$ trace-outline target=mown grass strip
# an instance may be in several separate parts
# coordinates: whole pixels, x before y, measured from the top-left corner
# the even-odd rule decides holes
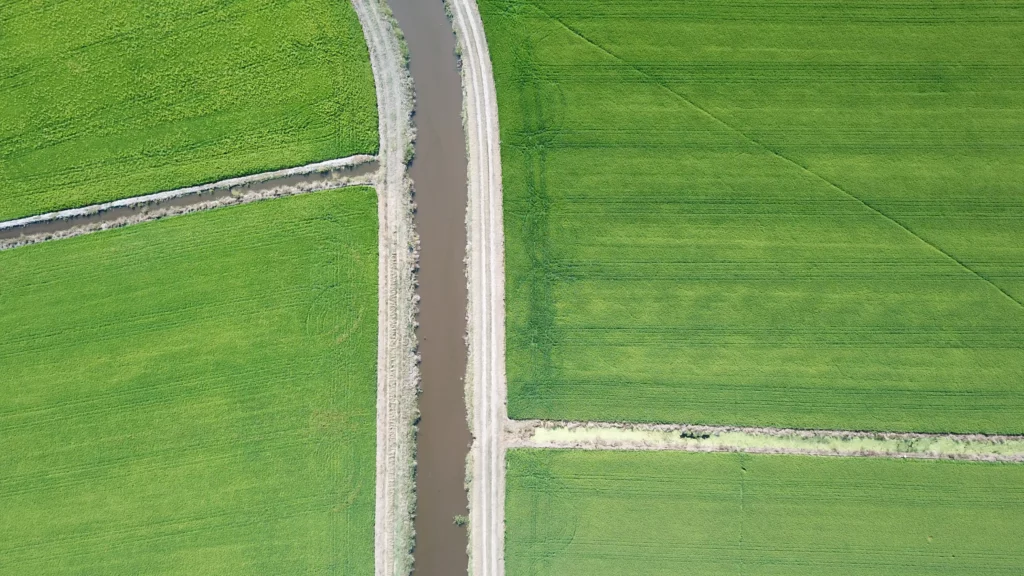
[[[915,575],[1012,574],[1024,563],[1022,516],[1024,512],[1024,465],[944,461],[671,452],[619,452],[515,450],[508,453],[506,564],[508,576],[547,575],[771,574]]]
[[[373,573],[377,317],[377,202],[372,188],[348,188],[211,211],[0,252],[0,481],[0,572],[14,574],[118,573],[123,574],[210,574]]]

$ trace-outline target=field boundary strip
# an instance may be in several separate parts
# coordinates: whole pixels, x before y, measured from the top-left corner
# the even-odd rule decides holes
[[[85,234],[215,208],[351,186],[376,186],[376,158],[369,155],[355,155],[349,157],[319,162],[297,167],[255,174],[130,198],[0,222],[0,238],[0,250]],[[301,177],[299,182],[289,181]]]
[[[376,181],[379,221],[379,286],[376,432],[375,533],[375,576],[406,576],[411,573],[413,564],[415,497],[415,444],[419,374],[415,328],[417,308],[415,291],[419,241],[414,229],[412,187],[407,174],[407,164],[415,133],[412,123],[414,95],[403,36],[385,0],[351,0],[368,46],[377,99],[380,142],[379,151],[380,167]]]
[[[1024,463],[1024,436],[967,434],[942,434],[817,430],[662,424],[647,424],[529,420],[507,420],[505,428],[505,445],[509,448],[715,452],[739,452],[769,454],[793,454],[815,456],[852,456],[869,457],[967,460]]]

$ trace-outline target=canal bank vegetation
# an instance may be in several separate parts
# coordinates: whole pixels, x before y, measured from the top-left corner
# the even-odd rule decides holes
[[[26,0],[5,3],[0,43],[0,220],[65,209],[357,154],[376,154],[378,148],[377,115],[373,78],[361,27],[350,3],[318,0],[281,3],[246,0],[226,4],[205,0],[153,4],[131,0],[78,0],[45,6]]]
[[[204,212],[0,252],[0,374],[0,510],[0,553],[6,567],[23,574],[111,573],[198,574],[373,573],[378,284],[377,199],[372,188],[347,188]]]

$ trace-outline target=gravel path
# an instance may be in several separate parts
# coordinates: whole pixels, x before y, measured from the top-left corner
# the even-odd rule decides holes
[[[366,38],[375,81],[379,119],[381,167],[377,182],[379,213],[379,309],[375,545],[375,575],[380,576],[405,576],[411,572],[413,543],[415,418],[418,377],[415,330],[416,301],[414,293],[418,240],[413,229],[411,187],[406,172],[406,153],[413,139],[411,119],[413,100],[412,84],[403,54],[401,35],[386,5],[379,0],[352,0]]]
[[[450,0],[449,7],[461,51],[464,98],[464,113],[469,161],[469,204],[468,211],[469,361],[467,384],[471,389],[468,398],[474,440],[471,451],[470,508],[470,541],[471,573],[475,576],[500,576],[504,574],[504,548],[505,448],[502,441],[506,419],[504,272],[501,172],[497,105],[491,64],[481,19],[474,0]]]

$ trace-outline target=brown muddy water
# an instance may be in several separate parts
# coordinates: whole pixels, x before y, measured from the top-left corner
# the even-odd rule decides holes
[[[414,119],[417,129],[415,157],[410,170],[418,208],[415,219],[421,242],[419,280],[420,307],[419,330],[422,388],[417,453],[417,502],[415,564],[416,576],[449,576],[468,573],[467,531],[453,523],[455,515],[468,515],[468,502],[464,487],[465,462],[471,440],[464,399],[464,380],[467,358],[465,339],[467,299],[464,266],[466,243],[467,166],[465,137],[461,121],[462,92],[455,54],[455,38],[441,0],[387,0],[408,43],[417,101]]]
[[[281,186],[316,185],[325,185],[344,177],[367,176],[377,171],[379,167],[377,160],[365,163],[303,174],[283,176],[262,181],[228,186],[220,186],[194,193],[174,197],[148,201],[126,206],[119,206],[92,213],[30,223],[22,226],[0,229],[0,240],[15,239],[25,236],[56,233],[80,226],[115,221],[120,218],[136,216],[153,210],[185,207],[253,192],[258,193],[268,191]]]

